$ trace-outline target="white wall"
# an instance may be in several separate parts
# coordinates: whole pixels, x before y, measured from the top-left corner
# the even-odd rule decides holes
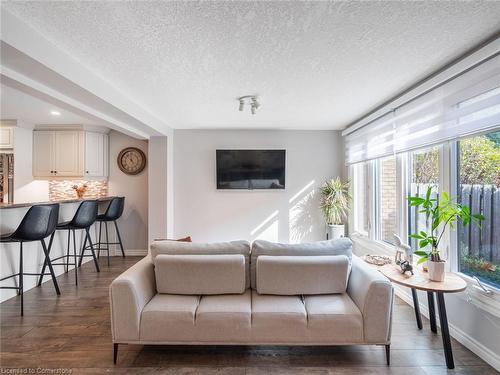
[[[150,159],[148,167],[149,171],[149,227],[148,239],[150,244],[154,239],[169,238],[173,234],[168,232],[169,221],[168,217],[169,211],[173,211],[168,202],[168,198],[171,193],[169,187],[170,178],[169,177],[169,157],[169,145],[168,138],[164,136],[156,136],[149,139],[149,153]]]
[[[326,178],[342,174],[343,161],[339,133],[335,131],[292,131],[248,130],[233,131],[219,130],[174,130],[174,236],[179,237],[191,235],[194,241],[222,241],[238,239],[254,240],[258,238],[291,243],[325,239],[325,226],[318,207],[318,188]],[[219,148],[287,149],[286,189],[273,191],[229,191],[216,189],[215,151]]]
[[[109,179],[108,183],[109,195],[120,196],[125,196],[125,207],[124,212],[118,223],[124,246],[126,253],[139,255],[147,253],[148,243],[148,168],[146,167],[144,171],[137,175],[127,175],[120,170],[117,164],[117,158],[120,151],[127,147],[136,147],[142,150],[148,156],[148,142],[144,140],[139,140],[131,137],[119,132],[111,130],[109,134]],[[114,232],[113,225],[110,225],[110,237],[114,238]]]

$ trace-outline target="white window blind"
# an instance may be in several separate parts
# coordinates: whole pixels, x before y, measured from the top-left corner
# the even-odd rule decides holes
[[[500,126],[500,55],[497,55],[409,102],[400,106],[396,109],[346,136],[346,163],[350,164],[436,144],[475,133],[490,130]]]

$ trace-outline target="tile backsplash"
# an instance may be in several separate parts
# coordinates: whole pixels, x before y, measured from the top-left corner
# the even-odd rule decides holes
[[[76,199],[77,195],[76,190],[72,187],[76,185],[79,187],[85,184],[87,186],[83,198],[93,198],[104,197],[108,195],[108,183],[106,180],[98,181],[74,180],[49,180],[49,200]]]

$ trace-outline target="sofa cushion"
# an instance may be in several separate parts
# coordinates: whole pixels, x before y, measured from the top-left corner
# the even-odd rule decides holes
[[[250,340],[251,324],[251,292],[248,288],[244,294],[202,296],[196,312],[196,321],[197,337],[199,341],[208,342],[240,343],[239,342]]]
[[[252,341],[258,343],[283,344],[297,342],[306,342],[307,332],[307,316],[304,304],[300,296],[287,296],[261,295],[252,289]]]
[[[144,308],[141,315],[140,328],[140,337],[141,341],[162,342],[183,342],[194,341],[196,338],[195,314],[200,300],[200,296],[177,295],[157,294],[153,298]]]
[[[250,288],[250,245],[248,241],[237,241],[214,243],[205,243],[187,242],[169,241],[164,240],[160,241],[154,241],[151,245],[151,256],[153,261],[158,254],[183,255],[212,255],[235,254],[242,254],[245,258],[245,271],[246,281],[245,279],[246,288]]]
[[[331,342],[351,344],[349,343],[359,343],[363,341],[363,318],[359,309],[351,299],[347,293],[341,294],[306,296],[304,298],[308,321],[308,328],[309,340],[316,343]]]
[[[349,260],[346,255],[332,256],[270,256],[262,255],[257,258],[256,277],[256,289],[259,294],[290,295],[302,295],[325,294],[342,293],[346,292],[349,266]]]
[[[157,292],[162,293],[171,294],[194,295],[232,294],[243,293],[245,289],[245,260],[243,255],[239,254],[213,255],[172,255],[160,254],[154,258]]]
[[[253,242],[252,247],[250,265],[251,285],[254,290],[256,287],[256,269],[258,257],[262,255],[283,256],[330,255],[344,255],[348,257],[349,261],[352,259],[352,243],[350,239],[346,238],[342,238],[340,239],[299,244],[290,244],[274,243],[262,240],[257,240]]]

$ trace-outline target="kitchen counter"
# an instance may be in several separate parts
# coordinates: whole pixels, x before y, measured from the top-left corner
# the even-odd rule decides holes
[[[81,199],[65,199],[57,200],[42,202],[37,202],[15,203],[0,203],[0,209],[18,208],[29,207],[37,205],[49,204],[58,203],[62,204],[67,203],[74,203],[81,202],[87,200],[93,200],[95,199],[100,202],[106,202],[116,197],[114,196],[108,196],[104,197],[95,198],[89,197]]]

